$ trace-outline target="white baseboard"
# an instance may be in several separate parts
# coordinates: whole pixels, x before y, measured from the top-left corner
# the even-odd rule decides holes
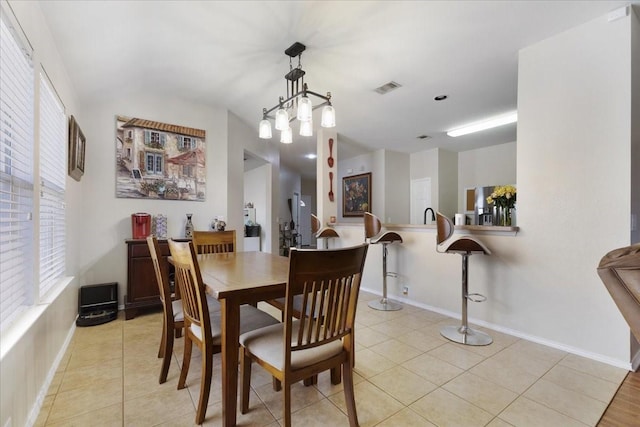
[[[636,370],[640,364],[640,351],[634,356],[633,363],[616,359],[596,353],[586,351],[582,349],[570,346],[557,342],[518,331],[498,325],[472,318],[468,318],[469,322],[486,328],[540,344],[563,351],[616,367],[628,370],[633,370],[632,365],[636,365]],[[389,298],[406,304],[442,314],[455,319],[461,319],[461,313],[447,310],[416,302],[403,297],[399,297],[395,295],[388,295]],[[378,295],[382,295],[379,291],[361,287],[361,290]]]
[[[56,358],[49,371],[42,387],[41,388],[28,416],[26,425],[31,426],[35,425],[49,388],[60,364],[68,348],[74,334],[76,328],[75,321],[74,321]]]

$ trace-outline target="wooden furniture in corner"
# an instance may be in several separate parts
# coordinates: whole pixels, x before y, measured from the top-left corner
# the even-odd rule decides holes
[[[155,271],[147,242],[145,239],[129,239],[125,241],[127,248],[127,279],[126,292],[124,297],[125,313],[125,319],[128,320],[135,318],[139,309],[162,309],[162,304],[159,297],[159,290],[156,281]],[[170,277],[172,269],[167,261],[167,257],[170,255],[167,240],[158,240],[160,251],[158,255],[160,259],[160,266]],[[188,239],[182,239],[181,240],[188,241]]]

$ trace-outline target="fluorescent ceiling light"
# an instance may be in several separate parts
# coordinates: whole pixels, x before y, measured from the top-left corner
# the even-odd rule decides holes
[[[447,136],[456,137],[492,128],[512,123],[517,122],[517,112],[513,112],[503,115],[499,116],[486,120],[478,122],[473,123],[447,132]]]

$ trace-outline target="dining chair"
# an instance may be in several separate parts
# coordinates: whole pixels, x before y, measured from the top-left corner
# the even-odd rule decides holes
[[[193,244],[197,254],[220,253],[235,252],[237,251],[236,240],[236,230],[227,230],[225,231],[193,231]]]
[[[177,338],[181,336],[184,325],[183,317],[182,304],[178,297],[172,294],[170,286],[167,268],[164,268],[160,263],[161,248],[156,237],[152,235],[146,238],[155,272],[159,292],[159,296],[163,307],[163,316],[162,333],[160,345],[158,353],[158,358],[163,358],[163,362],[159,379],[160,384],[166,382],[168,372],[173,352],[174,336]]]
[[[252,360],[258,363],[283,385],[283,414],[285,427],[291,427],[291,387],[294,383],[327,370],[332,369],[332,379],[341,366],[344,379],[344,390],[350,426],[358,426],[353,383],[354,343],[354,328],[357,302],[368,245],[365,243],[355,247],[327,250],[298,249],[291,248],[289,274],[286,289],[285,322],[241,334],[240,338],[241,392],[241,413],[248,412]],[[302,316],[298,319],[294,317],[293,302],[296,295],[303,295]],[[307,309],[321,315],[307,316]]]
[[[161,265],[161,258],[162,250],[156,237],[152,235],[147,238],[147,242],[154,269],[159,290],[159,294],[163,309],[163,323],[161,340],[157,358],[163,358],[163,360],[159,382],[161,384],[165,382],[167,377],[173,352],[174,337],[178,338],[182,336],[184,325],[184,319],[182,305],[180,298],[179,292],[173,292],[171,288],[167,269]],[[211,296],[207,295],[207,302],[209,313],[220,312],[220,305],[217,299]]]
[[[195,420],[196,424],[201,424],[205,418],[212,378],[213,362],[213,354],[221,351],[221,325],[220,312],[209,313],[205,287],[201,275],[194,247],[190,242],[176,242],[170,238],[169,247],[175,271],[176,281],[180,292],[184,316],[184,332],[185,338],[182,367],[178,384],[178,389],[184,389],[191,359],[192,348],[194,343],[200,349],[202,356],[202,369],[200,391]],[[264,312],[250,305],[241,305],[240,310],[240,334],[245,333],[249,331],[278,323],[276,319]]]

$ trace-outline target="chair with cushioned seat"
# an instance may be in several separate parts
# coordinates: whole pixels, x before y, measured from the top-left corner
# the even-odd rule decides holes
[[[387,271],[387,263],[388,245],[395,243],[403,243],[402,237],[396,232],[382,230],[382,224],[378,217],[368,212],[364,212],[364,218],[365,240],[372,244],[381,244],[383,253],[382,266],[383,282],[382,299],[370,301],[368,305],[374,309],[384,311],[393,311],[402,309],[402,304],[387,299],[387,277],[397,277],[397,273]]]
[[[328,245],[329,239],[335,238],[339,237],[338,233],[332,228],[328,227],[322,227],[320,221],[316,215],[311,214],[311,230],[314,235],[317,239],[324,239],[324,249],[328,249]]]
[[[350,426],[358,426],[353,383],[354,344],[354,332],[356,311],[361,279],[368,247],[366,243],[355,247],[327,250],[300,249],[292,248],[290,252],[289,273],[286,289],[285,321],[280,324],[259,329],[240,335],[241,352],[240,356],[241,378],[241,412],[246,413],[249,408],[249,395],[252,360],[256,362],[282,383],[284,404],[283,409],[284,427],[291,427],[291,387],[294,383],[330,369],[332,383],[336,385],[341,367],[344,380],[345,399]],[[302,318],[296,319],[293,314],[294,297],[303,295]],[[312,316],[303,315],[308,312],[318,313]]]
[[[440,332],[442,336],[452,341],[468,345],[487,345],[492,343],[492,338],[486,334],[468,327],[467,312],[467,301],[480,302],[487,300],[484,296],[476,293],[468,294],[468,260],[470,255],[478,254],[491,255],[490,251],[483,243],[471,236],[463,236],[452,241],[449,241],[454,231],[454,223],[447,217],[438,212],[437,215],[437,242],[436,251],[442,253],[449,253],[460,254],[462,257],[462,319],[461,326],[446,326],[442,328]]]
[[[179,292],[172,292],[169,281],[167,269],[162,267],[160,259],[161,249],[156,237],[154,235],[147,237],[148,246],[154,269],[159,290],[159,295],[163,308],[163,322],[162,335],[158,354],[158,358],[163,358],[163,362],[159,382],[161,384],[165,382],[167,377],[173,352],[174,334],[176,339],[182,336],[184,325],[184,320],[182,304]],[[210,313],[220,312],[220,305],[217,299],[207,294],[206,296],[208,309]]]
[[[150,254],[154,268],[159,291],[159,295],[163,308],[163,320],[161,341],[158,353],[158,358],[163,358],[163,362],[159,379],[160,384],[166,382],[168,372],[173,354],[174,334],[176,338],[181,337],[184,325],[184,321],[182,309],[182,304],[178,297],[172,294],[169,282],[168,271],[160,265],[160,258],[161,250],[156,236],[148,236],[147,241]]]

